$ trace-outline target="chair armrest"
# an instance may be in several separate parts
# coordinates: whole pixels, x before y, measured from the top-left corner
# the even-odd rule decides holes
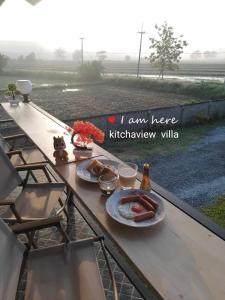
[[[33,239],[34,238],[30,237],[30,233],[35,232],[33,231],[39,230],[50,227],[55,226],[61,234],[65,242],[70,242],[70,239],[68,235],[64,230],[61,224],[61,218],[59,217],[51,217],[53,218],[43,219],[45,220],[30,221],[25,223],[21,223],[11,226],[12,231],[16,234],[19,234],[23,233],[27,235],[29,240],[29,247],[31,244],[35,245],[35,243],[33,243]]]
[[[61,226],[61,222],[60,224],[61,218],[59,217],[53,217],[51,218],[42,220],[32,221],[27,222],[13,225],[11,227],[12,231],[16,234],[25,233],[30,232],[36,230],[40,230],[44,228],[48,228],[49,227],[54,226],[58,227]]]
[[[12,205],[16,202],[15,201],[14,199],[8,199],[10,200],[4,199],[6,200],[0,200],[0,206],[3,206]]]
[[[9,156],[14,155],[18,155],[22,154],[22,150],[16,149],[18,150],[12,150],[7,152],[6,154]]]
[[[20,166],[19,164],[19,166],[15,166],[15,169],[18,171],[27,171],[32,170],[45,169],[46,165],[45,163],[36,163],[38,164],[34,163],[36,164],[28,164]]]
[[[0,124],[3,123],[14,122],[14,120],[12,119],[6,119],[4,120],[0,120]]]
[[[3,138],[7,141],[18,139],[22,138],[26,138],[28,137],[24,134],[18,134],[16,135],[6,136]]]

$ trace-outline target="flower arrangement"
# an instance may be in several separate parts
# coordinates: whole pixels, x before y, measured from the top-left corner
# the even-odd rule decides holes
[[[87,149],[88,144],[89,144],[95,141],[99,143],[103,143],[105,135],[103,131],[98,128],[93,124],[91,122],[79,121],[74,122],[74,123],[72,128],[67,128],[68,132],[72,133],[72,142],[77,149]],[[76,140],[74,140],[75,135],[76,136],[77,136]]]

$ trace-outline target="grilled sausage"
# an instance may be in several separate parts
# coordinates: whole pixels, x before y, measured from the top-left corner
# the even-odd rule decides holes
[[[143,199],[145,198],[140,196],[138,199],[138,202],[144,206],[147,210],[148,211],[154,211],[155,209],[151,203],[145,199]]]
[[[152,211],[149,211],[141,214],[137,214],[139,215],[134,216],[133,220],[136,222],[138,222],[153,218],[155,215],[156,214]]]
[[[142,198],[143,198],[147,201],[156,209],[158,208],[158,203],[152,199],[148,196],[147,195],[143,195]]]
[[[122,197],[120,201],[122,205],[123,204],[131,202],[135,202],[138,201],[139,197],[139,195],[129,195],[131,196],[126,196]]]

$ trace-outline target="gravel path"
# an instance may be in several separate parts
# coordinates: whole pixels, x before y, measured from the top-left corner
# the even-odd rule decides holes
[[[208,136],[199,141],[199,143],[189,146],[188,149],[180,153],[151,157],[152,170],[151,174],[154,181],[161,185],[173,193],[186,202],[195,207],[207,205],[213,202],[217,196],[225,193],[225,126],[217,128],[210,132]]]

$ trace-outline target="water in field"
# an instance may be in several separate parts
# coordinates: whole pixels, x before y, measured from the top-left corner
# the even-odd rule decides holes
[[[81,91],[81,89],[75,88],[67,88],[62,90],[63,93],[72,92],[77,92]]]
[[[214,81],[221,82],[223,83],[225,79],[222,77],[199,76],[177,76],[165,75],[164,78],[166,79],[186,81],[194,82],[197,81]],[[160,77],[153,75],[141,75],[141,77],[146,78],[153,78],[157,79]]]
[[[173,80],[187,81],[191,82],[202,81],[212,81],[219,82],[223,83],[225,80],[225,78],[216,76],[194,76],[168,75],[164,75],[164,79]],[[136,77],[136,75],[134,74],[111,73],[107,73],[106,76],[110,76],[131,77]],[[139,77],[144,78],[159,79],[159,76],[155,75],[152,75],[140,74]]]

